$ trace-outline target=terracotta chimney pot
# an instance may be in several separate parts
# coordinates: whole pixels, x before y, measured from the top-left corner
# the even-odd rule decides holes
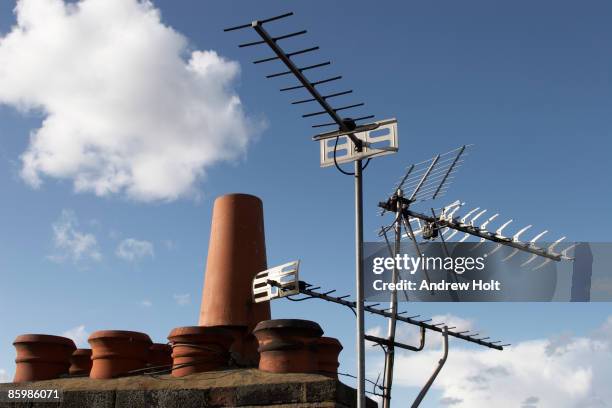
[[[155,343],[150,346],[148,355],[147,360],[147,366],[151,367],[170,366],[172,365],[172,348],[169,344],[163,343]]]
[[[70,366],[70,358],[76,347],[73,341],[69,338],[51,335],[39,334],[25,334],[17,337],[13,343],[16,349],[17,355],[16,360],[16,370],[13,382],[17,383],[24,382],[54,379],[67,374]]]
[[[75,350],[70,358],[70,363],[69,374],[77,376],[89,376],[91,369],[93,363],[91,358],[92,356],[92,350],[87,348],[80,348]]]
[[[217,198],[214,204],[201,308],[199,322],[200,326],[225,326],[236,333],[240,332],[246,326],[242,341],[236,343],[242,360],[256,366],[258,361],[257,342],[252,335],[253,328],[261,321],[270,319],[270,306],[268,302],[256,303],[252,302],[252,280],[257,273],[267,269],[263,213],[263,204],[259,198],[248,194],[229,194]]]
[[[173,363],[172,376],[177,377],[182,377],[190,374],[215,370],[229,366],[230,355],[229,351],[231,346],[234,341],[234,337],[231,332],[223,328],[219,327],[187,326],[173,329],[168,336],[172,349],[172,355]]]
[[[297,319],[278,319],[260,322],[256,327],[254,333],[259,343],[258,350],[260,354],[259,369],[263,371],[278,373],[306,373],[318,371],[318,363],[316,349],[316,341],[323,334],[323,330],[316,322]]]
[[[327,337],[322,337],[316,340],[317,355],[318,361],[318,371],[322,374],[334,378],[338,378],[339,355],[343,347],[339,341],[335,338]]]
[[[98,379],[106,379],[118,377],[126,374],[130,371],[145,368],[147,361],[148,352],[152,342],[148,335],[138,332],[130,331],[109,330],[97,331],[91,334],[88,341],[92,348],[92,357],[93,363],[89,378]]]
[[[233,341],[230,350],[231,358],[241,367],[257,367],[259,360],[259,354],[257,350],[258,345],[257,340],[248,326],[210,326],[213,327],[217,327],[225,329],[232,334],[234,340]]]

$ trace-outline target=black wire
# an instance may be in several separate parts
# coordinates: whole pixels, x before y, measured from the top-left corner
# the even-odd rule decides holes
[[[379,237],[381,237],[394,227],[397,221],[394,221],[393,223],[387,226],[381,226],[380,232],[378,234]]]
[[[380,373],[379,373],[376,380],[375,385],[373,385],[373,391],[371,392],[375,393],[376,391],[376,387],[381,387],[377,385],[379,384],[378,383],[380,378]],[[384,381],[383,379],[383,383],[384,385]]]
[[[169,373],[174,369],[200,364],[209,361],[208,357],[203,359],[197,359],[191,362],[179,364],[178,365],[174,364],[140,368],[140,369],[131,370],[121,374],[120,377],[127,376],[132,376],[142,374],[146,375],[151,374]],[[203,345],[183,342],[174,342],[170,344],[173,348],[177,346],[186,346],[208,351],[223,356],[227,356],[228,360],[228,363],[233,364],[238,367],[240,367],[232,353]]]
[[[346,307],[347,307],[352,311],[355,316],[357,316],[356,312],[353,307],[346,305]]]
[[[215,380],[221,378],[226,377],[232,374],[237,369],[228,368],[230,369],[226,369],[216,370],[198,373],[199,374],[222,374],[212,377],[208,376],[203,380]],[[164,378],[160,377],[161,373],[147,373],[143,375],[145,375],[158,380],[167,381],[185,381],[190,380],[190,377],[176,377]]]
[[[333,156],[335,167],[342,173],[346,175],[354,176],[356,174],[353,172],[348,172],[342,169],[337,162],[336,154],[337,150],[338,141],[340,136],[337,136],[336,139],[333,152]],[[371,158],[368,158],[366,162],[362,167],[362,171],[366,169],[370,162]]]
[[[159,380],[169,380],[173,381],[180,380],[188,380],[188,378],[163,378],[159,377],[160,374],[169,373],[172,371],[172,367],[170,369],[144,373],[142,374]],[[207,374],[221,374],[214,377],[208,377],[205,379],[219,379],[231,375],[235,369],[226,368],[219,370],[213,370],[205,372]],[[181,368],[199,364],[202,362],[208,361],[208,359],[199,359],[195,361],[174,366],[174,368]],[[365,380],[373,385],[375,390],[377,388],[383,390],[385,387],[378,384],[378,380],[375,382],[366,378]],[[337,375],[347,376],[356,379],[357,377],[348,373],[337,372]],[[120,377],[137,375],[136,370],[133,370]],[[374,392],[370,392],[366,390],[366,393],[379,396],[383,396],[384,395]],[[336,374],[335,372],[319,370],[320,373],[331,373]]]
[[[349,175],[352,176],[356,174],[353,172],[348,172],[344,170],[338,165],[336,155],[337,147],[339,139],[339,135],[338,137],[337,135],[334,147],[333,154],[334,163],[337,169],[342,173],[346,175]]]
[[[369,379],[365,378],[365,381],[373,385],[377,388],[382,390],[385,388],[384,387]],[[347,373],[337,372],[338,375],[345,376],[355,379],[357,379],[358,378],[354,375]],[[372,392],[365,391],[365,392],[376,395],[383,396]]]
[[[365,165],[362,167],[362,171],[365,170],[368,165],[369,165],[371,158],[368,158]]]
[[[286,296],[287,299],[294,302],[298,302],[306,300],[312,299],[315,297],[311,296],[308,296],[303,298],[297,299],[291,298],[290,296]]]

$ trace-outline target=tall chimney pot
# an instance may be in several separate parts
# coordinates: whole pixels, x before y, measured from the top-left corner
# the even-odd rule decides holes
[[[234,327],[238,333],[241,327],[246,329],[244,342],[250,350],[243,353],[249,354],[256,353],[257,344],[252,335],[252,330],[260,321],[269,320],[271,315],[269,303],[253,303],[252,298],[252,280],[257,273],[267,269],[262,201],[257,197],[246,194],[229,194],[217,198],[214,203],[211,229],[202,300],[199,321],[199,326],[217,326]]]

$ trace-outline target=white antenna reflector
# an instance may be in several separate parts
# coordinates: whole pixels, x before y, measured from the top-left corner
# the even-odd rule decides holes
[[[252,290],[254,303],[258,303],[292,295],[299,294],[299,278],[298,274],[300,261],[296,260],[258,273],[253,280]]]
[[[360,159],[376,156],[381,156],[391,154],[398,151],[398,141],[397,120],[392,118],[357,127],[354,131],[350,132],[340,131],[325,133],[316,136],[312,139],[320,142],[320,167],[326,167],[333,166],[335,157],[335,162],[339,164],[351,162]],[[363,147],[361,152],[356,152],[353,142],[349,138],[348,134],[353,134],[363,142]]]

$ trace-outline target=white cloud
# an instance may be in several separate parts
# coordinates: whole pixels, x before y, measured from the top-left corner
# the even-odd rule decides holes
[[[439,400],[439,404],[443,406],[455,406],[463,402],[463,400],[458,398],[448,397],[444,397]]]
[[[90,334],[86,330],[84,325],[80,325],[63,332],[62,336],[72,339],[79,348],[88,348],[89,346],[87,340]]]
[[[175,241],[168,239],[166,240],[164,240],[163,243],[164,247],[169,251],[171,251],[177,249],[178,245],[179,244]]]
[[[377,337],[382,337],[384,336],[383,332],[383,327],[381,326],[375,326],[370,328],[369,327],[366,331],[366,334],[369,335]],[[384,332],[385,334],[386,332],[386,331]]]
[[[191,300],[191,298],[190,294],[174,294],[173,297],[176,303],[179,305],[183,306],[189,304]]]
[[[10,382],[10,380],[7,371],[4,369],[0,369],[0,383],[3,383]]]
[[[15,8],[17,23],[8,34],[0,39],[0,102],[25,111],[37,111],[45,115],[40,128],[32,131],[28,148],[22,155],[22,177],[33,187],[41,186],[42,176],[72,180],[76,192],[92,192],[100,196],[123,194],[140,201],[171,200],[197,192],[196,182],[203,177],[210,166],[221,161],[231,161],[244,155],[249,141],[264,126],[247,118],[232,87],[239,73],[239,65],[220,56],[214,51],[191,50],[185,37],[160,21],[160,13],[148,0],[82,0],[77,3],[68,3],[61,0],[19,0]]]
[[[447,363],[433,386],[443,394],[438,404],[457,408],[481,408],[494,406],[498,408],[515,407],[527,408],[556,407],[562,408],[607,406],[606,401],[612,401],[612,390],[609,386],[609,381],[612,376],[612,316],[592,335],[582,337],[564,336],[562,340],[536,339],[521,342],[502,351],[483,349],[464,348],[459,341],[453,342]],[[441,356],[441,350],[428,349],[418,353],[399,352],[396,360],[394,382],[398,387],[422,387]]]
[[[142,307],[149,308],[153,306],[153,304],[150,300],[146,299],[140,302],[140,304]]]
[[[116,255],[121,258],[127,261],[137,261],[143,258],[148,257],[154,257],[154,247],[152,243],[144,240],[137,240],[133,238],[128,238],[121,241],[116,251]]]
[[[78,219],[72,210],[63,209],[59,219],[52,225],[53,233],[53,242],[57,252],[47,258],[57,262],[61,262],[69,258],[75,262],[88,259],[96,261],[100,261],[102,257],[98,245],[96,237],[90,233],[85,233],[78,230]]]

